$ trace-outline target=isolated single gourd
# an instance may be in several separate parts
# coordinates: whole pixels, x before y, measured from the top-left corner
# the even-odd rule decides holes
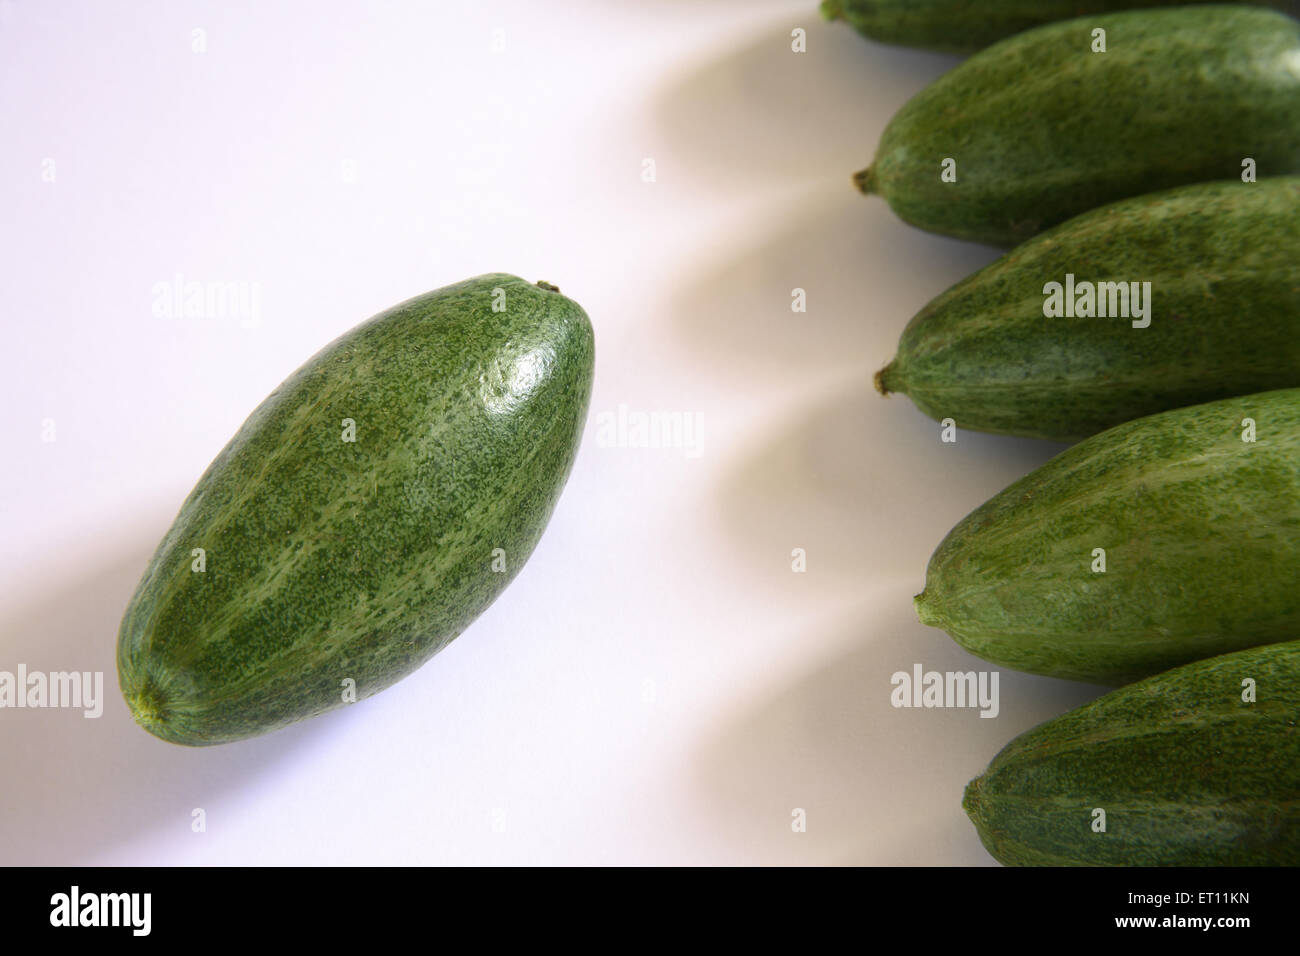
[[[1300,177],[1281,177],[1248,184],[1235,181],[1197,185],[1122,201],[1088,212],[1028,241],[930,302],[905,328],[895,359],[875,377],[882,393],[901,392],[935,420],[953,419],[960,428],[1067,441],[1082,438],[1133,418],[1229,396],[1300,385]],[[1049,284],[1078,290],[1067,314],[1045,315]],[[1134,318],[1135,291],[1142,302],[1146,317]]]
[[[1072,865],[1200,866],[1300,865],[1300,642],[1288,642],[1233,653],[1189,664],[1125,687],[1033,729],[1012,741],[966,789],[963,804],[989,853],[1006,865]]]
[[[413,298],[367,321],[321,350],[260,404],[203,475],[152,559],[122,620],[118,648],[119,683],[136,721],[162,739],[189,745],[216,744],[260,734],[373,694],[409,674],[463,631],[503,590],[535,548],[570,471],[584,424],[593,376],[593,337],[587,314],[553,286],[492,273]]]
[[[1051,22],[1130,9],[1188,5],[1199,3],[1239,3],[1276,8],[1294,16],[1300,13],[1300,3],[1295,0],[824,0],[820,8],[827,19],[843,19],[864,35],[880,42],[958,53],[973,52],[1002,39]]]
[[[882,135],[873,165],[855,177],[860,190],[883,196],[901,219],[927,230],[996,245],[1012,245],[1083,212],[1128,197],[1200,182],[1300,173],[1300,22],[1274,11],[1242,6],[1194,6],[1087,17],[1044,26],[1004,40],[963,62],[914,97],[893,118]],[[1095,30],[1105,30],[1106,52],[1094,52]]]
[[[1116,686],[1198,659],[1258,645],[1296,639],[1300,627],[1300,389],[1289,388],[1168,411],[1122,424],[1071,447],[970,513],[945,538],[931,558],[916,610],[924,623],[944,629],[971,653],[1008,668]]]

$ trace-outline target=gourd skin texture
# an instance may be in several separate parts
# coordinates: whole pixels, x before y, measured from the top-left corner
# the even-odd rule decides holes
[[[820,7],[826,19],[843,19],[864,35],[881,42],[955,53],[973,52],[1012,35],[1055,21],[1138,8],[1152,8],[1209,3],[1215,0],[824,0]],[[1293,0],[1234,0],[1247,5],[1271,7],[1294,16],[1300,14],[1300,4]]]
[[[960,428],[1065,441],[1083,438],[1133,418],[1234,395],[1300,385],[1300,177],[1281,177],[1252,184],[1235,181],[1191,186],[1123,201],[1091,211],[1028,241],[932,301],[907,325],[895,360],[876,376],[878,389],[906,393],[921,410],[937,420],[952,417]],[[1129,318],[1044,316],[1045,282],[1064,283],[1068,272],[1078,282],[1151,282],[1150,326],[1136,329]]]
[[[1290,642],[1233,653],[1190,664],[1116,691],[1035,728],[1013,740],[967,788],[963,804],[989,853],[1005,865],[1245,866],[1300,864],[1300,643]],[[1256,701],[1242,701],[1244,679],[1255,681]],[[1105,810],[1105,832],[1092,831],[1095,809]]]
[[[1276,12],[1246,7],[1205,6],[1111,14],[1048,25],[1000,42],[954,68],[908,102],[884,130],[873,166],[854,177],[861,191],[882,195],[901,219],[926,230],[995,245],[1013,245],[1085,211],[1122,199],[1192,183],[1241,178],[1245,158],[1256,160],[1259,177],[1300,173],[1300,23]],[[1091,52],[1093,28],[1105,28],[1108,53]],[[956,182],[941,181],[942,163],[954,159]]]
[[[924,591],[914,600],[922,623],[942,628],[970,653],[1011,669],[1116,686],[1198,659],[1253,646],[1295,639],[1300,627],[1300,389],[1286,389],[1173,410],[1122,424],[1071,447],[999,494],[958,523],[931,556]],[[1254,420],[1256,442],[1242,441],[1246,418]],[[1104,549],[1105,572],[1093,571],[1097,549]]]
[[[585,420],[593,372],[593,335],[586,313],[554,288],[491,273],[410,299],[360,325],[317,353],[259,406],[201,477],[154,556],[123,618],[118,645],[119,683],[137,722],[162,739],[189,745],[217,744],[261,734],[342,705],[346,679],[354,679],[357,699],[376,693],[414,670],[459,634],[509,584],[537,543],[569,473]],[[206,570],[191,571],[194,548],[206,549]],[[355,441],[344,441],[345,418],[355,422]]]

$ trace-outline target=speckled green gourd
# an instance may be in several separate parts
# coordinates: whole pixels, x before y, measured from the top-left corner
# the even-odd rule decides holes
[[[1245,7],[1201,6],[1126,12],[1050,24],[1004,40],[958,65],[908,102],[884,130],[873,166],[854,177],[862,192],[881,194],[900,218],[925,230],[996,245],[1013,245],[1085,211],[1124,198],[1192,183],[1241,178],[1245,159],[1255,160],[1258,177],[1300,173],[1300,22],[1273,11]],[[1092,53],[1092,30],[1105,28],[1108,53]],[[940,179],[947,159],[955,160],[955,183]]]
[[[924,591],[914,600],[921,622],[943,629],[972,654],[1013,669],[1110,685],[1126,683],[1190,661],[1300,636],[1300,389],[1285,389],[1172,410],[1122,424],[1071,447],[976,509],[948,534],[930,559]]]
[[[261,403],[201,477],[155,554],[123,618],[118,645],[119,682],[136,721],[153,734],[176,743],[207,746],[254,736],[341,706],[350,679],[358,699],[376,693],[413,671],[462,632],[503,591],[536,546],[570,471],[585,420],[593,374],[593,332],[584,310],[551,286],[491,273],[410,299],[360,325],[319,352]],[[194,549],[204,549],[205,570],[195,571]]]
[[[999,40],[1048,23],[1083,16],[1142,8],[1212,3],[1216,0],[824,0],[821,6],[822,15],[829,20],[843,19],[865,36],[881,42],[956,53],[974,52]],[[1300,12],[1300,4],[1293,0],[1226,0],[1247,5],[1272,7],[1296,16]]]
[[[937,420],[952,418],[960,428],[1065,441],[1082,438],[1133,418],[1229,396],[1300,385],[1300,177],[1281,177],[1248,185],[1237,181],[1198,185],[1126,200],[1084,214],[1028,241],[930,302],[905,328],[896,358],[875,377],[880,392],[905,392],[920,409]],[[1149,325],[1136,329],[1127,317],[1045,317],[1045,283],[1065,283],[1068,273],[1078,282],[1151,282]]]
[[[967,788],[963,804],[988,852],[1005,865],[1243,866],[1300,864],[1300,642],[1288,642],[1233,653],[1186,665],[1113,692],[1035,728],[1013,740]],[[1094,829],[1099,810],[1104,811],[1104,833]]]

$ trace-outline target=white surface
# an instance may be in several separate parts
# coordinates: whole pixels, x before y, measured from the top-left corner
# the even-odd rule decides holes
[[[953,446],[904,399],[882,401],[869,386],[914,311],[995,253],[914,231],[849,186],[894,109],[955,60],[870,44],[799,2],[307,3],[0,3],[0,201],[5,339],[1,670],[103,670],[108,704],[98,721],[67,710],[0,710],[0,863],[989,863],[958,803],[964,785],[1017,732],[1096,695],[1090,688],[1003,672],[999,712],[893,709],[889,676],[900,669],[989,670],[911,613],[929,554],[953,522],[1060,447],[963,433]],[[118,620],[146,562],[194,481],[250,410],[323,343],[400,299],[490,270],[553,281],[592,315],[599,351],[592,413],[580,458],[544,540],[510,590],[459,640],[422,670],[376,698],[265,738],[201,751],[166,745],[133,726],[117,691],[113,655]],[[259,319],[156,317],[154,285],[182,274],[186,281],[247,283],[261,294]],[[603,447],[596,422],[619,408],[698,415],[700,450]],[[793,288],[807,289],[808,313],[791,313]],[[808,572],[791,572],[791,549],[807,549]],[[794,27],[807,29],[808,53],[790,51]],[[807,810],[807,833],[791,832],[793,809]],[[194,807],[206,810],[207,832],[190,831]],[[642,181],[644,159],[654,159],[657,182]]]

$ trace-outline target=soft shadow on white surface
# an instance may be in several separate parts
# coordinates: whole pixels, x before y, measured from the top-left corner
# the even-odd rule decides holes
[[[175,842],[204,839],[191,829],[192,810],[202,808],[211,816],[222,801],[321,734],[326,717],[254,740],[209,748],[187,748],[158,740],[134,724],[118,688],[115,659],[116,639],[121,616],[175,509],[171,501],[111,536],[112,544],[94,548],[111,556],[81,563],[72,554],[67,567],[47,576],[48,587],[6,613],[0,624],[0,668],[14,673],[21,662],[30,671],[102,671],[104,708],[100,718],[86,719],[78,709],[5,709],[0,740],[0,766],[4,766],[3,811],[0,815],[0,865],[81,865],[156,830],[173,832]],[[33,561],[57,568],[54,562],[41,557]]]
[[[935,295],[996,258],[1000,250],[930,235],[900,222],[882,200],[858,195],[849,176],[870,163],[880,132],[907,99],[958,62],[959,58],[871,44],[843,25],[820,22],[813,2],[804,18],[775,24],[711,62],[686,71],[656,101],[656,117],[672,157],[708,193],[754,197],[733,242],[703,251],[700,263],[674,284],[671,321],[676,337],[709,362],[714,377],[783,389],[821,371],[826,388],[779,413],[724,470],[709,504],[747,572],[756,599],[795,609],[787,641],[798,672],[772,673],[768,690],[728,705],[722,724],[697,744],[690,766],[722,859],[735,864],[986,864],[991,862],[960,807],[962,788],[1017,733],[1102,693],[1098,688],[998,670],[1001,714],[990,720],[969,709],[894,709],[890,676],[920,663],[927,670],[996,671],[916,620],[910,597],[921,589],[930,552],[961,517],[1066,446],[959,431],[956,444],[941,443],[939,426],[898,395],[886,401],[872,389],[871,374],[890,359],[906,322]],[[808,53],[790,51],[790,29],[808,29]],[[854,608],[826,634],[827,607],[845,608]],[[807,833],[790,828],[796,808],[807,813]],[[806,312],[791,310],[795,288],[806,293]],[[795,553],[806,555],[806,571],[794,573]]]
[[[931,235],[899,221],[882,201],[856,195],[846,183],[826,183],[787,205],[762,238],[741,237],[739,256],[732,250],[687,279],[675,295],[673,313],[677,335],[694,349],[716,360],[719,374],[790,371],[862,361],[877,369],[893,358],[900,334],[912,316],[934,296],[997,258],[997,249]],[[793,311],[795,288],[803,290],[805,311]]]
[[[809,172],[839,173],[845,190],[851,193],[850,174],[870,164],[877,136],[894,112],[913,94],[961,61],[959,57],[902,49],[869,42],[842,25],[823,22],[811,0],[807,16],[781,23],[739,45],[730,54],[689,70],[666,90],[658,104],[658,117],[675,155],[691,164],[693,171],[732,183],[796,179]],[[796,26],[807,30],[807,53],[793,52],[791,32]]]
[[[909,586],[893,582],[876,589],[862,608],[832,627],[832,638],[824,641],[824,625],[813,644],[840,649],[802,674],[772,675],[770,690],[736,709],[696,751],[693,764],[701,802],[709,808],[729,860],[737,863],[967,865],[991,863],[960,806],[963,789],[1013,737],[1047,719],[1099,696],[1103,688],[1001,670],[966,653],[942,632],[919,624],[912,611]],[[977,709],[895,708],[891,703],[893,673],[910,671],[917,662],[926,670],[998,672],[999,716],[982,719]],[[795,832],[791,826],[796,808],[806,812],[806,832]]]
[[[883,200],[858,193],[850,175],[870,162],[878,136],[899,106],[960,59],[870,43],[842,25],[821,22],[813,5],[807,22],[783,23],[742,44],[722,58],[688,71],[661,95],[655,110],[674,164],[684,166],[694,180],[716,195],[752,194],[764,211],[724,246],[704,253],[704,262],[679,281],[672,301],[675,331],[696,350],[714,360],[718,375],[787,372],[859,360],[883,366],[892,356],[900,333],[913,314],[944,289],[995,259],[1000,250],[928,234],[898,220]],[[789,32],[796,25],[808,29],[808,53],[792,53]],[[806,311],[792,311],[794,289],[804,290]]]
[[[739,551],[751,558],[772,587],[823,589],[840,594],[854,582],[869,584],[902,574],[920,591],[929,555],[956,522],[998,492],[1067,447],[1063,444],[961,431],[952,445],[940,441],[940,427],[901,396],[881,397],[864,374],[828,392],[824,398],[778,422],[733,464],[716,491],[719,512]],[[808,569],[803,575],[791,572],[792,549],[803,548]]]

